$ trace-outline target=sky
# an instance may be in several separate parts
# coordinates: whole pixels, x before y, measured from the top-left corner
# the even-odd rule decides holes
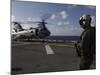
[[[95,26],[96,24],[96,6],[84,5],[78,5],[68,4],[64,4],[48,3],[43,3],[26,1],[18,1],[12,0],[12,7],[11,11],[12,21],[24,22],[31,21],[35,22],[38,21],[42,21],[40,20],[45,19],[48,24],[46,25],[49,30],[51,31],[51,35],[55,35],[68,36],[79,36],[83,30],[82,29],[79,24],[79,19],[81,15],[86,14],[90,14],[92,18],[92,24],[90,25]],[[22,24],[23,28],[28,29],[26,28],[35,27],[33,28],[37,27],[37,24]]]

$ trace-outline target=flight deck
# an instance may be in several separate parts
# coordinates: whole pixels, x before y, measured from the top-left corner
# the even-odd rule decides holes
[[[49,72],[65,71],[68,71],[79,70],[80,59],[81,58],[77,56],[75,48],[73,44],[71,43],[50,43],[34,42],[12,42],[12,47],[11,45],[12,51],[12,64],[11,64],[12,75],[15,74],[21,74],[34,73]],[[94,63],[91,67],[91,69],[95,69],[95,65]]]

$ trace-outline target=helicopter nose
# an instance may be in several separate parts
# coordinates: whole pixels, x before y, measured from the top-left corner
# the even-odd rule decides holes
[[[47,30],[43,29],[45,30],[41,30],[38,35],[40,38],[44,38],[50,35],[50,31],[46,29]]]
[[[29,31],[30,34],[35,35],[35,31],[33,30]]]
[[[30,33],[33,33],[33,31],[30,31]]]

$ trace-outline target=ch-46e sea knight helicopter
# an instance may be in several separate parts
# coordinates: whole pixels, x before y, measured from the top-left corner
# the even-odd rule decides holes
[[[24,24],[21,22],[15,22],[17,21],[12,22],[13,24],[12,23],[13,27],[13,29],[12,27],[13,31],[11,36],[12,38],[12,40],[27,39],[29,40],[32,39],[43,39],[49,36],[50,36],[51,33],[50,32],[46,26],[47,22],[46,24],[45,20],[41,19],[43,20],[39,22],[34,22],[30,21],[26,22],[29,24],[30,23],[35,24],[33,23],[37,23],[38,27],[35,28],[31,27],[29,28],[31,29],[24,29],[21,24]]]

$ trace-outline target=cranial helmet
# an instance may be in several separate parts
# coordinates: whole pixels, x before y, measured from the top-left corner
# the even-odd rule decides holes
[[[80,25],[84,28],[88,27],[89,25],[90,27],[91,21],[91,16],[89,15],[85,15],[85,14],[81,16],[79,22]]]

